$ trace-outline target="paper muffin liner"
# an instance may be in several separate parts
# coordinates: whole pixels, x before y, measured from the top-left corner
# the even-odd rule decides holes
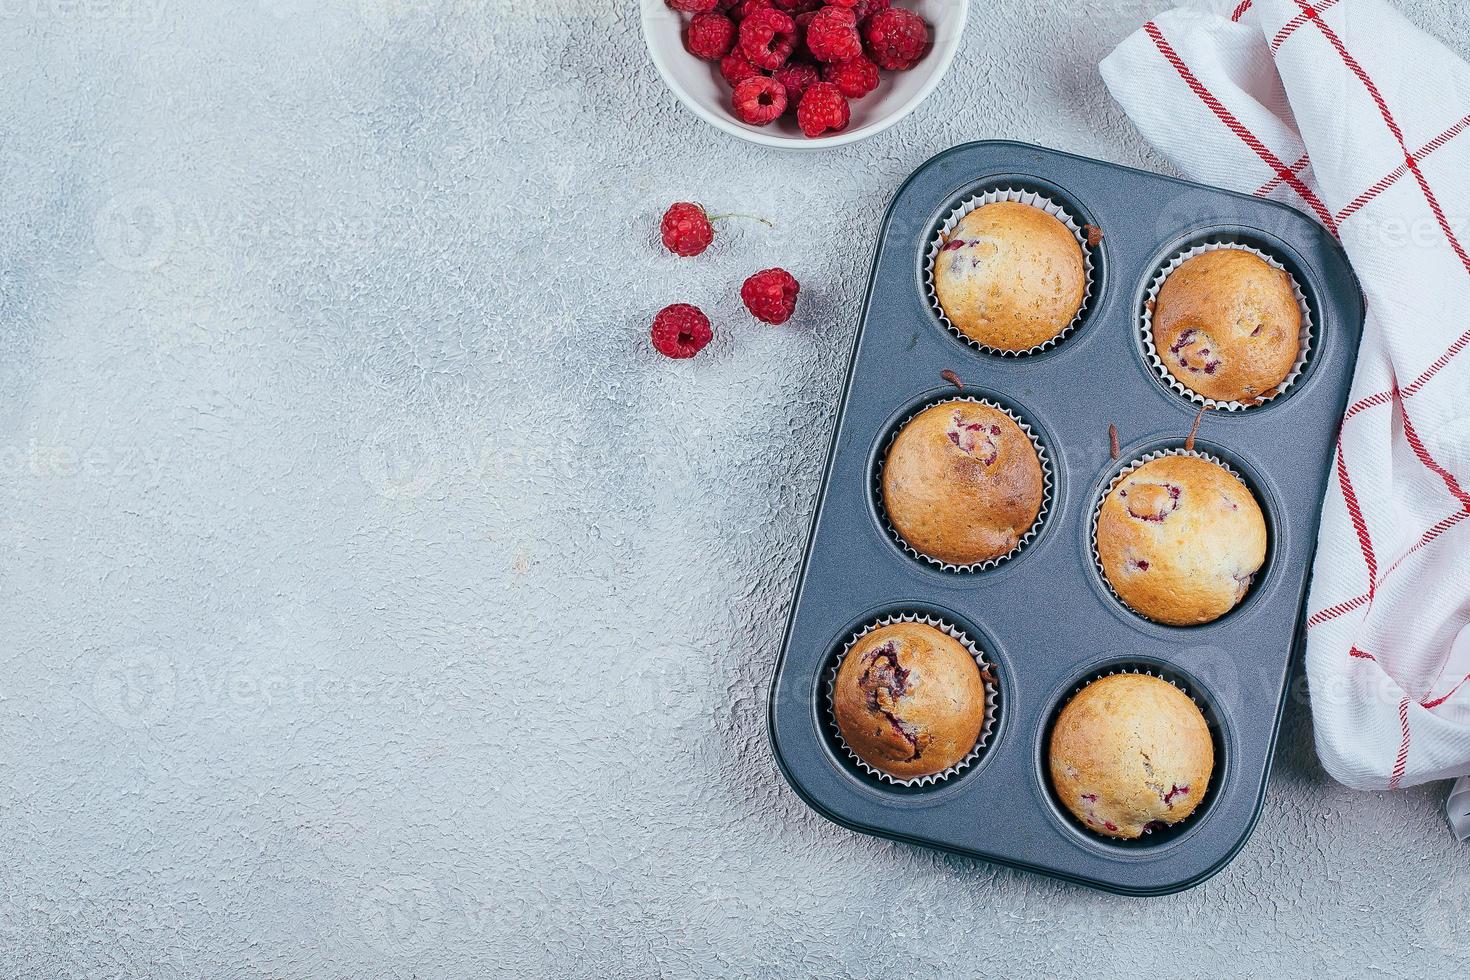
[[[1051,726],[1048,730],[1046,767],[1043,776],[1051,793],[1061,810],[1075,825],[1093,835],[1108,840],[1139,844],[1158,830],[1178,831],[1197,820],[1206,807],[1223,765],[1221,741],[1214,730],[1210,729],[1213,757],[1211,777],[1202,794],[1199,803],[1189,816],[1160,828],[1146,827],[1141,838],[1131,838],[1109,833],[1104,829],[1094,828],[1078,817],[1064,804],[1051,781],[1049,752],[1050,732],[1066,707],[1088,686],[1109,676],[1128,674],[1148,676],[1164,681],[1186,695],[1201,713],[1209,727],[1209,713],[1206,706],[1192,690],[1156,666],[1141,663],[1131,664],[1125,661],[1113,664],[1083,676],[1069,690],[1053,710]]]
[[[828,725],[836,741],[847,756],[863,771],[879,781],[903,787],[925,787],[944,781],[974,764],[985,752],[990,742],[1000,709],[999,700],[1001,696],[995,666],[986,656],[981,647],[960,628],[939,617],[928,615],[905,613],[881,617],[853,633],[846,642],[828,673],[826,685],[826,709]],[[961,643],[974,659],[980,672],[985,692],[985,714],[975,745],[959,762],[937,773],[906,779],[893,776],[869,764],[844,739],[835,715],[835,682],[843,662],[854,645],[874,630],[901,623],[918,623],[935,628]]]
[[[1051,462],[1044,445],[1029,425],[1013,411],[991,400],[975,396],[957,395],[929,402],[916,409],[898,423],[884,445],[875,467],[873,489],[876,505],[886,532],[906,553],[948,572],[969,573],[990,569],[1017,555],[1035,538],[1047,517],[1053,492],[1054,479]],[[1016,546],[1005,554],[978,562],[961,565],[947,562],[921,552],[908,542],[894,526],[889,518],[883,498],[882,479],[888,453],[898,436],[916,416],[933,407],[957,402],[968,402],[982,405],[998,410],[1014,421],[1030,442],[1037,455],[1043,475],[1042,500],[1037,515],[1030,528],[1019,538]]]
[[[1147,291],[1139,320],[1140,340],[1145,358],[1155,372],[1171,389],[1195,403],[1209,408],[1235,412],[1251,409],[1268,403],[1284,394],[1303,374],[1311,353],[1313,336],[1312,311],[1300,283],[1284,265],[1269,254],[1253,247],[1233,242],[1210,242],[1195,246],[1177,254],[1156,272]],[[1209,398],[1191,389],[1172,374],[1159,355],[1152,334],[1153,307],[1165,281],[1184,262],[1202,253],[1227,249],[1247,252],[1260,258],[1273,268],[1286,273],[1301,315],[1298,356],[1286,377],[1267,395],[1258,397],[1251,402],[1227,401]]]
[[[1141,456],[1131,462],[1116,474],[1094,501],[1090,518],[1090,548],[1094,566],[1102,582],[1114,599],[1131,612],[1152,622],[1158,622],[1133,608],[1115,590],[1106,573],[1097,544],[1097,526],[1103,504],[1117,486],[1125,477],[1145,464],[1157,459],[1173,456],[1185,456],[1199,459],[1216,464],[1240,481],[1255,496],[1255,492],[1239,472],[1219,457],[1194,450],[1177,448],[1155,451]],[[1232,609],[1237,608],[1245,601],[1253,587],[1258,572],[1251,575],[1245,593]],[[1259,498],[1256,505],[1261,506]]]
[[[1067,209],[1048,196],[1029,190],[1002,186],[965,199],[948,212],[926,248],[924,270],[926,295],[931,308],[945,328],[954,336],[979,351],[1004,357],[1021,357],[1041,352],[1057,345],[1077,328],[1085,315],[1094,293],[1094,247],[1089,245],[1083,228]],[[933,267],[946,238],[963,217],[982,206],[1003,201],[1026,204],[1040,209],[1061,221],[1079,242],[1084,260],[1084,294],[1077,314],[1057,335],[1026,350],[1008,350],[987,345],[967,335],[949,320],[938,299]]]

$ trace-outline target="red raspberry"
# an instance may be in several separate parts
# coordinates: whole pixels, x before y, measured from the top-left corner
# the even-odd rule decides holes
[[[735,43],[736,29],[734,22],[722,14],[711,12],[695,14],[688,23],[684,39],[686,50],[697,58],[709,61],[718,61],[730,53]]]
[[[837,62],[846,61],[862,55],[862,41],[856,26],[856,18],[852,10],[838,6],[827,6],[818,10],[806,30],[805,40],[808,48],[817,60],[827,62]]]
[[[854,12],[860,24],[871,15],[880,11],[888,9],[891,5],[891,0],[860,0],[854,8]]]
[[[774,72],[772,77],[783,86],[787,95],[787,109],[793,111],[798,104],[802,95],[809,85],[819,80],[817,69],[812,65],[802,62],[791,62]]]
[[[741,298],[745,305],[756,318],[771,324],[784,324],[793,314],[799,290],[799,283],[790,273],[780,268],[771,268],[759,272],[749,277],[741,287]]]
[[[766,125],[780,116],[786,110],[788,102],[786,91],[781,83],[770,77],[756,76],[743,81],[734,89],[733,104],[735,113],[742,121],[754,125]]]
[[[822,80],[834,83],[846,98],[853,99],[860,98],[870,93],[878,87],[880,79],[878,67],[865,57],[860,56],[849,61],[822,65]]]
[[[773,0],[738,0],[732,6],[729,12],[731,17],[737,22],[742,21],[753,12],[762,9],[774,9]]]
[[[816,15],[816,11],[805,11],[794,16],[797,38],[793,58],[800,58],[810,60],[814,60],[807,42],[807,34],[810,24]]]
[[[667,5],[674,9],[691,13],[699,13],[711,11],[716,7],[718,0],[666,0]]]
[[[739,35],[741,49],[749,60],[758,67],[773,71],[785,63],[794,49],[796,39],[794,22],[790,16],[773,9],[758,9],[748,14],[740,24]]]
[[[670,206],[663,216],[660,227],[663,243],[669,251],[679,256],[690,257],[702,253],[713,240],[713,227],[703,207],[695,203],[679,202]]]
[[[848,8],[855,8],[864,0],[826,0],[827,4],[833,6],[838,6]]]
[[[761,72],[744,55],[738,47],[720,60],[720,72],[728,84],[733,88],[748,78],[760,76]]]
[[[928,45],[928,26],[924,20],[912,11],[902,8],[891,8],[874,13],[867,21],[864,32],[869,54],[878,67],[891,70],[908,70],[924,55]]]
[[[798,124],[807,137],[815,137],[827,130],[840,131],[848,125],[850,113],[846,98],[835,84],[828,82],[816,82],[809,86],[800,101],[797,113]]]
[[[651,333],[653,347],[669,358],[682,359],[694,357],[712,340],[712,330],[707,316],[697,307],[689,304],[677,303],[665,307],[654,318]]]

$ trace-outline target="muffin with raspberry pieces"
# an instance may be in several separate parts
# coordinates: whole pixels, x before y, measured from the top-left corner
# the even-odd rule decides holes
[[[1101,505],[1095,531],[1097,553],[1109,585],[1127,606],[1151,620],[1177,626],[1208,623],[1230,611],[1245,595],[1265,559],[1267,535],[1264,517],[1256,498],[1240,479],[1217,463],[1199,457],[1174,455],[1150,460],[1118,479]]]
[[[1189,696],[1167,681],[1146,674],[1120,673],[1096,679],[1075,695],[1060,712],[1049,741],[1048,765],[1051,782],[1060,803],[1089,829],[1106,836],[1135,840],[1151,830],[1178,823],[1193,814],[1205,796],[1214,767],[1214,744],[1203,714]]]
[[[889,521],[902,540],[923,555],[962,567],[998,558],[1012,552],[1035,523],[1043,503],[1044,475],[1036,447],[1012,417],[990,404],[950,399],[923,410],[904,425],[887,451],[882,472],[883,507]]]
[[[832,687],[832,711],[845,744],[868,765],[897,779],[910,779],[943,772],[963,760],[974,749],[985,721],[986,692],[979,666],[970,651],[956,639],[935,627],[920,623],[899,623],[874,629],[846,651]]]
[[[1251,252],[1235,248],[1221,248],[1190,257],[1171,272],[1155,298],[1151,324],[1153,345],[1169,374],[1190,390],[1213,400],[1249,403],[1271,396],[1292,370],[1300,351],[1302,316],[1289,275]]]
[[[937,301],[951,324],[968,338],[1001,351],[1025,352],[1057,337],[1067,329],[1082,307],[1086,288],[1086,266],[1080,242],[1065,224],[1044,210],[1020,202],[1000,201],[981,206],[964,216],[944,237],[932,269]]]

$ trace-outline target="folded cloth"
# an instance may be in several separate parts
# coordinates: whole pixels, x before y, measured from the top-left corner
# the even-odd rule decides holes
[[[1381,789],[1470,774],[1470,414],[1470,150],[1470,67],[1380,0],[1222,0],[1164,13],[1123,42],[1100,66],[1109,89],[1145,137],[1185,173],[1199,180],[1290,203],[1318,220],[1342,240],[1368,301],[1366,325],[1323,514],[1309,603],[1306,659],[1318,755],[1331,776],[1354,788]],[[1470,780],[1455,788],[1460,810],[1470,809]]]

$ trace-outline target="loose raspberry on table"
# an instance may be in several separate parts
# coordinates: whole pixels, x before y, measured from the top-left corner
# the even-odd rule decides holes
[[[772,268],[758,272],[747,279],[741,287],[741,298],[745,305],[756,318],[771,324],[781,324],[787,321],[793,313],[799,290],[799,283],[789,272],[780,268]]]
[[[782,85],[787,95],[787,111],[794,111],[801,97],[810,85],[820,80],[816,68],[808,63],[792,62],[775,71],[772,77]]]
[[[892,70],[908,70],[924,55],[928,45],[928,24],[911,10],[891,7],[871,14],[865,26],[864,35],[870,57],[880,68]]]
[[[781,67],[788,59],[794,50],[796,39],[795,23],[790,16],[774,9],[759,9],[748,14],[739,26],[739,43],[744,54],[758,67],[770,70]]]
[[[661,237],[666,248],[676,255],[690,257],[702,253],[713,240],[713,226],[704,208],[697,203],[677,202],[668,208],[661,221]]]
[[[828,82],[817,82],[808,87],[798,106],[797,116],[798,124],[806,136],[815,137],[828,130],[839,131],[846,127],[850,119],[850,110],[846,99],[835,84]]]
[[[862,55],[862,41],[856,25],[856,17],[852,10],[839,6],[827,6],[818,10],[806,30],[805,39],[807,47],[815,58],[824,62],[837,62],[846,61]]]
[[[699,353],[712,340],[712,330],[707,316],[697,307],[690,304],[679,303],[666,306],[654,318],[651,333],[652,343],[656,350],[668,357],[676,359],[690,358]]]
[[[762,75],[760,69],[753,65],[738,47],[720,60],[719,65],[721,74],[729,85],[733,88],[739,85],[744,80]]]
[[[878,67],[869,59],[860,56],[849,61],[822,65],[822,80],[834,83],[846,98],[853,99],[860,98],[872,92],[878,87],[880,79]]]
[[[771,77],[757,76],[742,81],[734,90],[733,103],[735,114],[743,121],[752,125],[766,125],[782,115],[788,104],[786,90],[780,82]]]
[[[692,13],[708,12],[716,8],[718,0],[666,0],[667,5],[676,10]]]
[[[685,47],[688,52],[698,58],[709,61],[719,61],[730,53],[735,43],[737,30],[734,22],[722,14],[713,12],[695,14],[688,23],[685,35]]]

